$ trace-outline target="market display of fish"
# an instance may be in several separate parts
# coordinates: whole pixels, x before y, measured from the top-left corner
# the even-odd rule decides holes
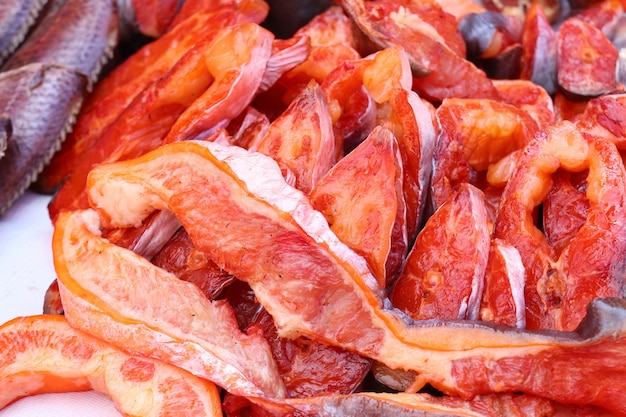
[[[390,415],[413,416],[626,416],[626,89],[624,85],[625,1],[545,1],[349,0],[323,1],[207,0],[16,0],[0,5],[0,216],[29,188],[51,195],[47,212],[54,229],[51,248],[56,276],[43,299],[45,315],[17,318],[0,326],[0,408],[36,393],[95,389],[109,396],[124,415],[299,416]]]

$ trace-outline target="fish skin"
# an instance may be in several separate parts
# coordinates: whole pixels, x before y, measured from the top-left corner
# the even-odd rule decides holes
[[[96,81],[103,66],[112,55],[119,39],[118,18],[115,0],[66,0],[50,2],[37,19],[36,26],[21,45],[0,68],[0,191],[0,215],[17,200],[34,180],[58,149],[73,125],[84,96]]]
[[[35,23],[47,0],[3,0],[0,4],[0,65],[15,51],[25,38],[29,30]]]
[[[7,117],[13,129],[8,138],[4,157],[0,158],[0,215],[17,200],[36,177],[58,148],[74,121],[87,87],[87,77],[78,71],[54,64],[34,63],[13,70],[0,73],[0,97],[6,98],[0,102],[0,114]]]
[[[12,125],[11,120],[9,116],[5,114],[0,114],[0,160],[4,156],[7,146],[8,141],[12,134]]]
[[[117,12],[112,0],[68,0],[57,9],[46,15],[24,42],[2,67],[2,71],[12,70],[35,62],[60,65],[80,72],[86,75],[91,83],[95,82],[102,67],[112,55],[119,37]]]

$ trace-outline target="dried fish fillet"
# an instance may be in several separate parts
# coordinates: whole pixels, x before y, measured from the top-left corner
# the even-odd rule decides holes
[[[276,163],[262,155],[203,141],[186,141],[164,146],[135,160],[99,166],[92,171],[88,184],[91,201],[106,222],[119,225],[137,225],[154,209],[169,209],[175,213],[197,247],[227,271],[248,282],[258,300],[273,317],[280,335],[288,336],[305,335],[319,341],[350,349],[393,368],[417,371],[426,382],[448,394],[468,398],[498,392],[521,392],[568,404],[595,405],[625,415],[626,372],[626,302],[622,299],[596,299],[590,303],[586,318],[574,332],[526,331],[472,321],[425,320],[413,321],[388,307],[388,303],[381,299],[380,288],[360,257],[342,245],[310,206],[306,197],[285,183]]]

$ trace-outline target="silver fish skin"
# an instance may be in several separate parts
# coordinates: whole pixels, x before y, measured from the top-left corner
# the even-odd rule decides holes
[[[78,71],[54,64],[34,63],[13,70],[0,73],[0,114],[9,119],[11,128],[4,156],[0,160],[0,215],[20,197],[57,150],[74,122],[87,87],[87,77]]]
[[[95,82],[103,66],[111,57],[119,39],[118,18],[114,0],[67,0],[55,10],[45,15],[37,26],[24,42],[2,67],[1,71],[9,71],[35,62],[60,65],[80,72],[86,75],[91,83]]]
[[[0,65],[15,51],[25,38],[29,30],[35,23],[47,0],[2,0],[0,3]]]

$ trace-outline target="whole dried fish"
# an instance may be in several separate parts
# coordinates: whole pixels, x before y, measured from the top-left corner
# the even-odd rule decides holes
[[[80,106],[87,84],[87,78],[77,71],[53,64],[34,63],[13,70],[0,73],[0,97],[4,98],[0,103],[0,115],[3,115],[3,125],[9,124],[11,131],[6,127],[1,131],[6,137],[6,150],[0,162],[0,215],[4,212],[25,190],[59,147],[61,142],[74,120]]]
[[[0,127],[0,155],[4,154],[0,160],[0,215],[25,191],[58,149],[74,122],[84,95],[96,81],[103,65],[109,58],[118,41],[118,18],[114,0],[68,0],[61,2],[50,2],[38,18],[36,26],[21,45],[0,69],[0,113],[3,117]],[[8,4],[0,6],[0,30],[4,20]],[[31,19],[35,19],[35,6],[30,7]],[[15,10],[25,13],[25,6]]]
[[[111,55],[118,39],[118,22],[113,0],[68,0],[55,11],[46,15],[25,42],[5,64],[2,68],[3,72],[36,62],[61,65],[79,71],[89,77],[90,82],[94,82],[103,65]]]
[[[14,52],[24,39],[28,31],[35,22],[37,17],[45,4],[47,0],[5,0],[0,3],[0,65]]]

